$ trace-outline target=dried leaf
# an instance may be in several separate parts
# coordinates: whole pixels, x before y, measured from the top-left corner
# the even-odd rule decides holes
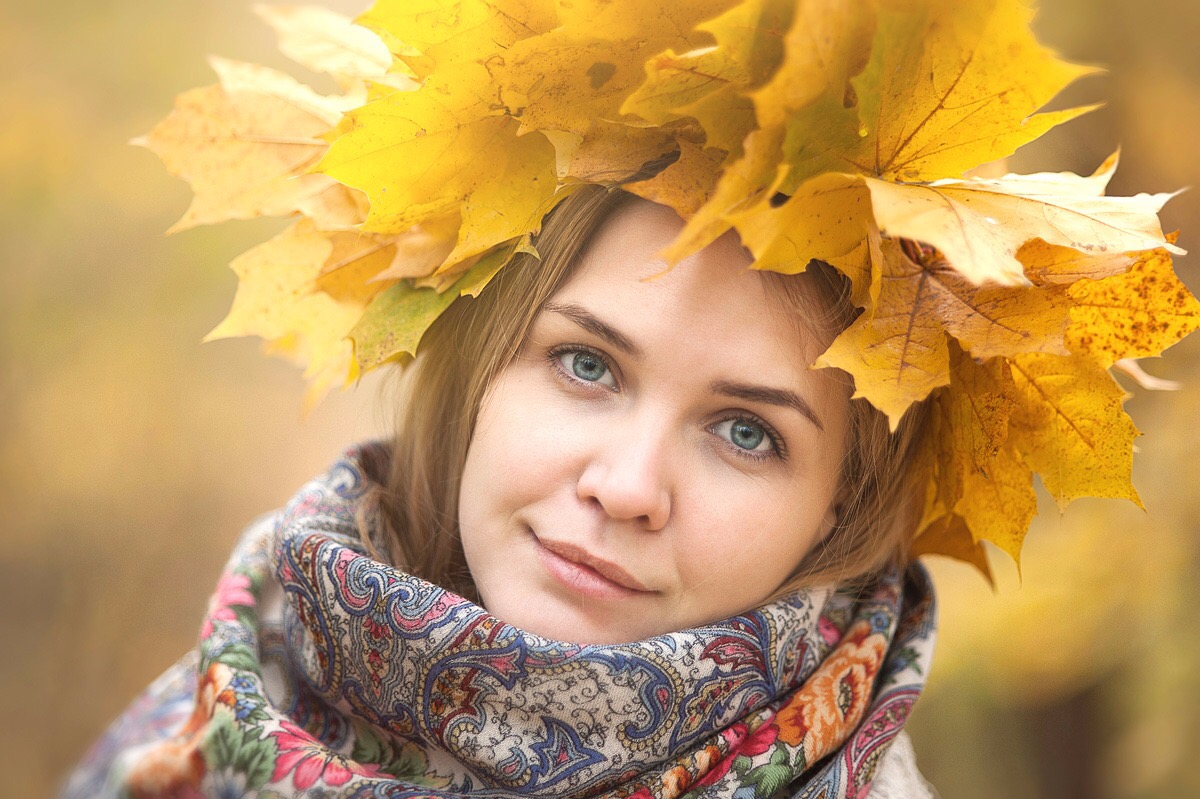
[[[505,117],[480,115],[473,118],[448,107],[430,93],[396,93],[352,112],[344,135],[335,142],[318,168],[337,181],[363,190],[371,200],[371,209],[363,229],[381,234],[397,234],[421,223],[459,210],[462,219],[456,253],[460,258],[483,251],[535,228],[556,188],[555,151],[541,134],[517,135],[518,122]],[[373,132],[381,128],[390,131],[386,144]]]
[[[768,70],[739,54],[742,48],[757,41],[771,42],[774,30],[762,32],[749,42],[737,36],[737,25],[708,23],[719,41],[714,56],[722,56],[742,66],[754,105],[758,128],[745,134],[738,148],[729,150],[735,159],[724,168],[710,199],[691,219],[675,244],[664,255],[672,264],[710,243],[731,227],[731,217],[775,194],[779,182],[785,123],[799,111],[826,95],[835,96],[839,103],[844,98],[849,78],[861,68],[867,57],[874,21],[870,8],[834,0],[816,0],[794,7],[792,24],[783,35],[784,52],[779,66],[768,81],[755,89],[753,85]],[[729,130],[730,120],[716,119],[702,112],[704,99],[678,109],[694,113],[708,132],[711,140],[730,143],[736,136],[736,125]],[[755,3],[753,8],[782,22],[788,13],[774,8],[772,3]],[[743,116],[736,107],[732,119],[736,124]],[[730,24],[737,16],[736,10],[726,15]],[[806,260],[788,271],[802,270]]]
[[[685,141],[679,141],[680,155],[678,160],[649,180],[625,184],[623,188],[632,193],[654,202],[669,206],[684,218],[694,215],[714,191],[715,176],[719,174],[719,167],[726,157],[726,152]]]
[[[894,428],[911,403],[925,398],[933,389],[950,383],[950,353],[947,335],[952,335],[971,356],[982,359],[1034,351],[1066,353],[1062,337],[1071,305],[1063,289],[1028,287],[1014,288],[973,285],[935,252],[912,257],[898,241],[886,240],[882,244],[882,282],[873,316],[863,315],[841,334],[817,363],[842,369],[855,377],[856,393],[887,414]]]
[[[974,565],[989,583],[994,586],[994,582],[985,547],[973,537],[964,520],[960,516],[949,514],[933,520],[923,527],[909,548],[909,555],[913,558],[930,554],[946,556]]]
[[[979,363],[955,345],[951,345],[951,359],[952,381],[948,391],[939,398],[938,409],[944,420],[948,443],[948,451],[963,473],[988,471],[1001,448],[1007,440],[1009,421],[1017,402],[1015,385],[1007,362],[1002,358],[992,358]]]
[[[852,82],[853,95],[830,97],[790,121],[785,153],[794,170],[788,185],[794,186],[824,171],[854,172],[890,180],[913,182],[960,177],[967,169],[1005,157],[1055,126],[1089,109],[1035,113],[1069,83],[1095,70],[1065,63],[1037,42],[1028,26],[1033,12],[1022,0],[935,0],[919,3],[881,3],[869,64]]]
[[[411,77],[389,73],[393,58],[380,38],[365,27],[354,24],[349,18],[320,6],[292,6],[254,5],[254,11],[274,29],[278,37],[280,50],[294,61],[316,72],[329,74],[337,78],[344,88],[353,88],[368,79],[388,82],[396,88],[410,91],[418,85]]]
[[[752,206],[768,194],[779,172],[778,158],[781,134],[760,130],[747,135],[742,157],[727,165],[719,178],[708,202],[687,220],[684,228],[674,242],[664,251],[663,256],[668,263],[674,264],[710,244],[732,227],[731,216]]]
[[[458,214],[450,214],[443,217],[430,219],[397,236],[378,237],[394,248],[394,256],[388,268],[376,275],[375,280],[391,280],[405,278],[421,278],[429,276],[445,263],[456,244],[460,222]]]
[[[1097,280],[1082,279],[1070,287],[1069,294],[1074,303],[1066,336],[1067,345],[1074,352],[1085,353],[1107,366],[1120,359],[1156,356],[1200,326],[1200,303],[1174,273],[1170,255],[1164,248],[1142,253],[1128,272]]]
[[[1012,373],[1017,391],[1018,405],[1012,416],[1010,439],[1030,467],[1041,475],[1044,485],[1061,507],[1082,496],[1125,498],[1141,507],[1141,502],[1131,483],[1133,440],[1139,433],[1122,408],[1125,394],[1103,367],[1087,357],[1075,355],[1062,357],[1033,353],[1012,358]]]
[[[687,117],[694,118],[705,132],[705,145],[738,154],[744,137],[755,127],[755,105],[746,93],[765,82],[773,73],[782,56],[782,38],[790,25],[795,6],[793,0],[750,0],[735,6],[720,16],[698,27],[713,34],[716,45],[678,54],[671,49],[647,60],[645,82],[622,104],[621,113],[637,115],[659,126]]]
[[[882,262],[882,239],[877,229],[872,225],[865,239],[845,256],[831,257],[824,261],[837,269],[851,280],[853,289],[851,299],[857,308],[876,308],[882,284],[881,270],[876,266]]]
[[[869,194],[859,177],[833,173],[816,178],[806,183],[789,199],[779,195],[761,197],[756,205],[743,211],[729,211],[724,216],[737,230],[743,243],[756,257],[752,268],[791,274],[803,271],[814,258],[837,268],[852,280],[854,302],[861,307],[874,308],[879,294],[882,257],[879,248],[879,233],[872,220]]]
[[[276,237],[239,256],[230,265],[240,280],[230,313],[204,340],[250,335],[259,336],[275,351],[306,365],[305,376],[310,379],[315,396],[346,380],[350,367],[351,350],[345,337],[369,304],[388,284],[369,280],[387,265],[389,253],[365,251],[368,244],[352,233],[318,231],[310,221],[302,220]],[[345,255],[357,242],[365,254],[335,272],[322,274],[327,260],[336,250]]]
[[[696,2],[625,4],[587,0],[563,7],[561,27],[515,42],[490,69],[501,104],[510,109],[521,109],[522,133],[531,130],[562,130],[587,135],[595,120],[619,120],[624,101],[644,81],[646,62],[669,47],[688,48],[711,44],[711,37],[695,27],[735,5],[737,0],[700,0]]]
[[[985,475],[992,469],[998,453],[1007,440],[1009,419],[1016,406],[1015,388],[1006,360],[999,358],[976,362],[951,340],[949,347],[951,383],[936,392],[931,400],[921,457],[921,469],[929,474],[930,488],[927,492],[925,518],[932,519],[952,513],[964,496],[966,480],[969,475]]]
[[[1008,176],[998,179],[943,180],[929,185],[906,185],[868,178],[876,221],[883,234],[925,242],[941,250],[958,271],[976,283],[991,281],[1012,285],[1027,283],[1017,252],[1033,238],[1085,252],[1144,250],[1164,246],[1175,252],[1181,251],[1166,242],[1156,215],[1171,195],[1139,195],[1135,197],[1096,197],[1093,179],[1068,173],[1054,175]]]
[[[954,544],[954,552],[978,565],[982,552],[954,540],[965,530],[973,542],[990,541],[1018,561],[1022,542],[1037,508],[1031,470],[1008,440],[1010,419],[1018,404],[1018,393],[1006,359],[996,357],[979,363],[950,342],[951,384],[935,394],[929,418],[924,459],[931,478],[927,495],[926,518],[938,521],[928,525],[942,544]]]
[[[377,0],[369,10],[357,18],[356,22],[379,33],[389,48],[423,79],[432,73],[435,66],[444,69],[466,62],[472,62],[506,49],[522,38],[553,29],[559,22],[556,5],[552,0],[512,0],[501,5],[485,0],[461,0],[451,3],[434,0]]]
[[[803,270],[813,258],[829,262],[846,255],[866,240],[870,226],[870,195],[859,177],[833,173],[808,181],[794,196],[779,204],[775,198],[761,198],[754,207],[728,215],[745,245],[755,256],[754,268],[793,274]]]
[[[723,52],[709,47],[681,54],[669,50],[646,61],[647,76],[639,88],[625,100],[620,110],[624,114],[634,114],[658,127],[686,117],[696,118],[706,133],[706,142],[715,147],[722,147],[729,142],[735,147],[754,124],[753,104],[738,92],[748,84],[749,77],[743,66],[733,61]],[[714,107],[702,102],[714,94],[719,98],[736,121],[731,125],[729,118],[709,116]],[[730,128],[743,134],[730,133]]]
[[[360,206],[352,191],[323,175],[305,174],[328,147],[321,135],[339,120],[345,99],[323,97],[278,71],[216,58],[211,62],[221,79],[221,85],[196,89],[180,95],[171,114],[145,136],[133,142],[149,148],[161,157],[168,170],[188,181],[195,195],[188,210],[169,232],[228,220],[305,213],[326,228],[350,227],[362,219]]]
[[[656,128],[631,128],[619,123],[597,120],[588,137],[561,131],[546,132],[547,137],[555,147],[558,177],[566,181],[581,181],[613,186],[623,183],[643,170],[647,163],[658,161],[676,154],[685,142],[677,142],[672,134]]]
[[[1061,284],[1070,284],[1083,278],[1099,279],[1125,273],[1138,259],[1140,253],[1119,251],[1107,252],[1082,252],[1070,247],[1049,244],[1041,239],[1034,239],[1021,246],[1015,257],[1023,264],[1025,276],[1036,285]]]
[[[476,296],[513,255],[516,247],[511,245],[497,248],[480,259],[451,286],[442,291],[427,287],[416,287],[409,281],[402,281],[393,285],[373,300],[348,334],[354,345],[354,359],[359,369],[366,371],[389,361],[406,361],[416,354],[421,338],[437,318],[460,296]]]
[[[976,541],[990,541],[1008,554],[1019,564],[1021,548],[1030,524],[1037,511],[1037,498],[1032,483],[1032,472],[1013,447],[1005,447],[998,451],[986,470],[969,472],[964,477],[962,497],[955,506],[955,512],[962,517]]]
[[[765,129],[779,128],[780,133],[797,114],[822,98],[854,115],[855,103],[850,85],[851,78],[861,72],[868,62],[876,27],[874,10],[861,3],[848,3],[843,0],[812,0],[798,5],[794,12],[794,21],[784,38],[784,54],[779,66],[768,82],[752,94],[760,126]]]

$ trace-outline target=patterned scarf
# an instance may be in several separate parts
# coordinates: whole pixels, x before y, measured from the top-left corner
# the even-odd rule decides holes
[[[198,649],[155,682],[109,730],[71,780],[66,795],[375,797],[662,797],[864,797],[881,758],[907,718],[924,682],[933,644],[933,597],[928,577],[919,565],[858,591],[805,590],[725,621],[624,645],[577,645],[552,641],[513,628],[470,601],[366,556],[355,516],[369,483],[362,465],[364,449],[353,449],[326,474],[307,484],[281,514],[261,519],[245,533],[211,600]]]

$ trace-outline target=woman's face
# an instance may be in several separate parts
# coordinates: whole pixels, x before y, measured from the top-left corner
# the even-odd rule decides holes
[[[458,513],[462,542],[471,574],[487,609],[506,622],[548,638],[578,643],[620,643],[696,626],[750,610],[777,589],[833,524],[848,415],[849,389],[826,370],[807,369],[821,347],[788,319],[760,273],[747,269],[751,259],[730,234],[668,271],[656,255],[675,238],[683,222],[667,207],[639,201],[618,211],[598,232],[574,275],[541,311],[519,355],[494,381],[483,403],[464,469]]]

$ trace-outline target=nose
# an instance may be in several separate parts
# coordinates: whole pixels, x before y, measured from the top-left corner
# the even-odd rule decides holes
[[[629,426],[613,431],[611,436],[597,446],[594,456],[586,463],[577,483],[577,492],[580,499],[599,506],[610,518],[638,523],[648,530],[659,530],[665,526],[671,514],[672,496],[670,481],[670,455],[663,435],[646,430],[647,424]]]

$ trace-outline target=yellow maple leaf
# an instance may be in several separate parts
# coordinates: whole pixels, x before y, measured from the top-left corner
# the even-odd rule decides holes
[[[1019,524],[1026,516],[1032,491],[1032,474],[1015,453],[1002,454],[1008,438],[1009,420],[1016,407],[1016,390],[1005,358],[975,361],[951,340],[950,345],[950,384],[938,390],[932,397],[918,469],[929,475],[922,528],[934,526],[927,534],[951,541],[965,529],[973,542],[989,540],[1011,553],[1018,551],[1025,528]],[[1009,515],[994,513],[994,502],[1001,501]]]
[[[746,134],[754,128],[754,111],[752,102],[740,92],[747,78],[740,65],[729,61],[720,53],[707,48],[678,56],[672,51],[655,56],[647,64],[648,77],[635,93],[626,99],[621,109],[623,113],[634,114],[656,126],[663,126],[686,117],[694,118],[703,130],[705,145],[728,152],[738,152]]]
[[[415,91],[390,93],[356,110],[340,125],[339,135],[317,169],[341,182],[363,190],[372,204],[363,229],[380,234],[399,234],[430,219],[457,213],[461,221],[457,244],[449,259],[459,262],[536,228],[539,219],[550,207],[556,184],[555,149],[543,135],[519,136],[520,123],[498,106],[493,84],[494,59],[525,37],[552,29],[558,18],[552,3],[534,1],[499,5],[478,0],[449,3],[380,1],[357,20],[383,35],[386,42],[403,43],[401,56],[423,80]]]
[[[564,191],[581,182],[615,186],[624,183],[642,172],[647,164],[667,160],[681,152],[682,147],[697,147],[687,140],[677,142],[674,134],[655,127],[637,128],[606,120],[596,120],[588,137],[566,131],[544,131],[543,133],[555,148],[557,173],[561,184],[560,191]],[[695,159],[689,156],[687,168],[689,172],[695,172]]]
[[[974,565],[990,584],[995,585],[985,547],[973,537],[963,517],[953,514],[948,514],[932,519],[923,526],[909,548],[909,554],[911,558],[932,554],[950,557]]]
[[[354,360],[361,370],[366,371],[388,361],[407,362],[417,353],[421,338],[436,319],[460,296],[476,296],[520,248],[520,244],[508,244],[496,248],[476,261],[448,287],[438,288],[414,285],[412,281],[404,280],[394,284],[378,295],[358,318],[346,335],[354,344]]]
[[[1114,258],[1112,251],[1142,250],[1162,246],[1177,250],[1162,234],[1156,213],[1171,195],[1140,195],[1136,197],[1105,197],[1101,195],[1116,163],[1112,159],[1094,176],[1082,177],[1071,174],[1012,175],[988,180],[941,181],[927,185],[896,184],[849,174],[827,173],[804,183],[788,198],[760,196],[754,207],[725,213],[756,257],[756,267],[794,273],[814,258],[833,263],[876,225],[887,235],[930,243],[944,254],[949,265],[973,283],[993,282],[1019,285],[1026,283],[1022,258],[1043,260],[1034,264],[1043,283],[1062,283],[1069,270],[1087,269],[1101,277],[1131,260]],[[1079,254],[1071,260],[1057,253],[1068,246]],[[1013,301],[1041,295],[1015,293]],[[976,355],[992,354],[971,348]],[[868,317],[876,311],[867,304]]]
[[[737,91],[744,91],[754,104],[756,128],[744,133],[737,148],[730,149],[732,159],[723,170],[706,204],[693,214],[677,240],[663,255],[673,264],[714,240],[731,226],[730,218],[773,195],[782,175],[780,168],[786,124],[797,112],[825,96],[845,98],[849,79],[865,64],[874,27],[873,7],[834,0],[815,0],[784,11],[774,8],[775,3],[750,4],[757,14],[780,22],[790,17],[790,26],[783,33],[768,32],[781,38],[783,51],[776,56],[779,65],[764,84],[756,85],[764,68],[741,53],[756,43],[768,42],[772,56],[776,51],[768,33],[747,34],[736,10],[706,26],[718,38],[718,47],[706,58],[721,58],[740,66],[747,77],[745,85],[731,84]],[[692,113],[715,141],[735,140],[744,115],[736,113],[729,119],[705,111],[707,102],[728,98],[728,89],[671,109],[679,113]]]
[[[301,220],[274,238],[246,252],[232,262],[231,267],[240,280],[231,310],[223,321],[206,336],[205,340],[252,335],[265,339],[269,349],[306,365],[305,375],[310,381],[310,403],[332,387],[345,381],[350,372],[352,351],[346,337],[374,297],[390,285],[385,282],[370,282],[370,278],[387,266],[391,254],[385,250],[373,251],[352,260],[349,253],[369,248],[371,243],[352,232],[320,232],[310,220]],[[353,262],[333,272],[324,271],[330,257]]]
[[[624,101],[645,78],[645,62],[671,44],[701,45],[709,37],[693,28],[700,22],[730,7],[736,0],[704,0],[686,3],[625,5],[597,2],[591,18],[581,15],[548,32],[520,40],[507,49],[490,73],[501,105],[512,110],[520,109],[521,133],[533,130],[561,130],[587,136],[595,120],[618,120]]]
[[[1084,353],[1108,366],[1121,359],[1156,356],[1200,326],[1200,303],[1174,273],[1170,255],[1165,248],[1144,252],[1126,272],[1097,280],[1083,279],[1072,285],[1068,292],[1074,304],[1066,334],[1066,344],[1073,352]]]
[[[361,220],[362,207],[354,192],[323,175],[307,174],[329,145],[320,137],[341,118],[341,111],[358,100],[322,96],[283,73],[254,65],[213,58],[211,64],[221,80],[220,85],[196,89],[180,95],[171,114],[146,135],[133,141],[157,153],[171,173],[186,179],[195,193],[189,209],[169,232],[227,220],[302,213],[329,229],[351,227]]]
[[[791,274],[803,271],[814,258],[832,265],[852,280],[854,302],[860,307],[875,309],[883,272],[878,230],[872,220],[869,194],[859,177],[831,173],[814,179],[803,186],[798,194],[780,203],[781,196],[759,195],[756,204],[742,210],[728,209],[723,217],[737,230],[742,242],[754,254],[753,268]]]
[[[852,172],[896,181],[915,182],[959,177],[968,169],[1004,157],[1058,125],[1090,108],[1035,114],[1070,82],[1095,70],[1066,63],[1037,42],[1028,26],[1033,12],[1023,0],[931,0],[927,2],[880,2],[870,59],[862,73],[853,79],[853,96],[830,96],[790,120],[784,155],[793,168],[787,184],[794,187],[818,173],[829,171]]]
[[[254,5],[254,11],[276,31],[281,52],[296,62],[314,71],[331,75],[346,89],[358,88],[364,80],[382,81],[397,89],[410,90],[417,86],[412,77],[390,72],[393,62],[391,54],[381,39],[366,28],[355,24],[347,17],[320,6],[290,6]]]
[[[696,120],[705,133],[705,145],[735,154],[740,152],[742,139],[756,126],[754,103],[747,93],[770,78],[782,57],[783,36],[790,27],[796,4],[791,0],[752,0],[738,4],[713,20],[700,24],[698,28],[712,34],[717,44],[678,54],[671,49],[646,60],[646,80],[624,101],[621,113],[634,114],[659,126],[688,117]]]
[[[872,315],[864,314],[848,327],[818,360],[818,365],[838,367],[855,377],[856,393],[889,415],[893,429],[912,403],[925,398],[933,389],[951,383],[949,334],[972,356],[982,359],[1031,352],[1067,353],[1062,337],[1071,304],[1063,288],[975,286],[935,252],[889,239],[882,243],[882,283]]]
[[[761,197],[753,207],[725,215],[737,230],[742,242],[755,256],[754,268],[789,273],[801,272],[813,258],[830,262],[849,253],[863,242],[872,228],[870,195],[858,177],[833,173],[817,177],[802,186],[797,194],[780,205],[775,198]]]
[[[342,135],[331,147],[318,169],[341,183],[363,190],[372,203],[363,229],[378,233],[400,233],[429,219],[457,212],[462,216],[456,256],[477,254],[534,228],[548,208],[556,187],[555,152],[549,141],[539,134],[517,136],[518,122],[508,117],[486,115],[479,107],[464,113],[446,106],[436,95],[420,92],[395,93],[351,113]],[[378,130],[388,130],[387,139],[379,139]]]
[[[939,396],[934,415],[944,422],[944,454],[962,473],[987,471],[1007,439],[1009,420],[1016,407],[1016,388],[1006,361],[1003,357],[977,361],[952,342],[951,347],[952,382],[947,391]]]
[[[824,97],[846,109],[853,109],[856,102],[848,81],[865,67],[871,52],[876,26],[876,13],[872,5],[841,0],[814,0],[800,4],[794,11],[794,20],[783,40],[784,51],[778,67],[769,81],[752,92],[760,127],[767,129],[778,127],[782,130],[796,114]]]
[[[381,28],[420,51],[417,66],[429,71],[417,91],[394,93],[352,112],[319,170],[366,193],[372,202],[365,229],[379,233],[397,233],[428,218],[459,210],[461,221],[458,243],[448,260],[461,261],[532,230],[553,204],[560,161],[578,162],[578,152],[564,159],[553,144],[570,147],[568,138],[548,138],[540,132],[576,134],[575,149],[585,149],[593,132],[609,146],[621,144],[621,131],[610,124],[618,116],[621,102],[644,76],[642,61],[671,41],[701,41],[705,35],[692,30],[697,23],[729,6],[733,0],[707,0],[701,3],[638,7],[636,11],[606,3],[553,7],[531,2],[496,8],[487,3],[417,4],[378,3],[361,21]],[[627,136],[642,142],[646,136],[634,127]],[[676,148],[670,146],[652,156],[663,156]],[[642,166],[635,163],[623,179]]]
[[[769,191],[779,172],[778,150],[782,137],[782,130],[754,130],[744,139],[742,155],[731,162],[727,162],[704,205],[686,220],[684,227],[674,242],[663,251],[663,258],[669,263],[675,263],[709,245],[732,227],[730,217],[771,196]]]
[[[393,235],[374,235],[379,245],[393,248],[394,255],[388,267],[374,276],[373,280],[391,280],[405,278],[421,278],[428,277],[445,264],[446,260],[455,247],[460,223],[458,215],[454,213],[429,219],[401,234]]]
[[[1107,252],[1085,252],[1069,247],[1050,244],[1040,239],[1035,238],[1021,246],[1015,255],[1024,267],[1024,275],[1036,285],[1059,284],[1071,284],[1083,278],[1098,279],[1126,273],[1139,258],[1140,252],[1111,251]]]
[[[969,471],[964,477],[961,497],[955,506],[955,512],[961,516],[976,541],[989,541],[999,547],[1019,564],[1022,545],[1030,524],[1037,512],[1037,498],[1032,483],[1032,471],[1013,447],[1003,447],[991,461],[986,471]]]
[[[865,182],[871,192],[873,213],[880,230],[887,235],[923,241],[941,250],[956,269],[974,282],[1025,283],[1024,268],[1016,253],[1033,238],[1087,253],[1145,250],[1165,246],[1175,252],[1183,252],[1166,241],[1156,215],[1172,194],[1107,197],[1097,194],[1096,176],[1082,177],[1069,173],[1027,175],[1010,175],[996,179],[941,180],[931,184],[909,185],[868,178]],[[1112,170],[1106,161],[1105,183]]]
[[[377,32],[397,56],[421,79],[428,77],[434,70],[486,58],[505,49],[525,37],[550,30],[559,24],[557,3],[552,0],[515,0],[501,4],[484,0],[376,0],[369,10],[358,16],[356,22]]]
[[[622,188],[644,198],[673,208],[680,216],[685,218],[697,212],[714,189],[714,183],[721,165],[728,155],[722,150],[691,143],[685,140],[677,142],[680,152],[679,159],[650,179],[626,184]]]
[[[1102,366],[1088,357],[1077,355],[1063,357],[1033,353],[1010,359],[1018,404],[1011,417],[1010,440],[1030,467],[1040,475],[1045,486],[1061,507],[1082,496],[1121,498],[1128,499],[1141,507],[1141,502],[1131,483],[1133,441],[1139,433],[1121,406],[1126,394]]]

